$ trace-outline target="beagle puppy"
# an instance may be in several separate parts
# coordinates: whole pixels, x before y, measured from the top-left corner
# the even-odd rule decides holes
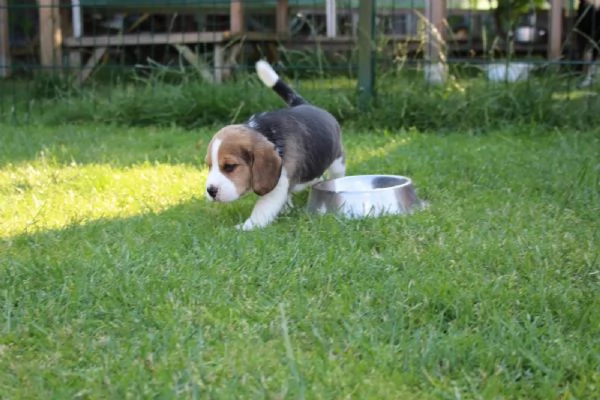
[[[264,227],[273,222],[286,205],[291,207],[291,194],[302,190],[323,179],[323,174],[327,172],[329,178],[344,177],[346,168],[340,126],[337,121],[330,113],[307,102],[277,74],[267,62],[261,60],[254,65],[260,80],[282,98],[289,107],[253,115],[245,123],[225,126],[214,135],[208,146],[205,160],[209,170],[206,185],[206,194],[209,200],[219,202],[232,202],[253,191],[260,196],[249,217],[243,224],[237,225],[237,229],[248,230]]]

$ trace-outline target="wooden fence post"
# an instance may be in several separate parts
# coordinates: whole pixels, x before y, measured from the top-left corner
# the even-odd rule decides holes
[[[445,60],[445,51],[444,53],[446,28],[445,24],[446,16],[446,0],[428,0],[427,3],[426,16],[428,26],[426,30],[427,34],[426,47],[426,53],[428,60],[434,63],[440,62]]]
[[[60,0],[38,0],[39,20],[40,52],[40,58],[42,67],[47,71],[55,73],[57,68],[62,68],[62,33],[60,19]]]
[[[288,22],[289,4],[288,0],[277,0],[276,11],[276,32],[279,34],[287,34],[289,30],[288,27]]]
[[[445,82],[447,78],[446,49],[446,0],[428,0],[426,6],[426,44],[425,59],[426,63],[424,66],[425,78],[428,83],[440,84]]]
[[[550,18],[549,41],[548,40],[549,47],[548,52],[548,56],[551,61],[555,61],[560,59],[562,54],[561,47],[562,49],[563,23],[563,12],[564,0],[551,0]]]
[[[11,72],[11,54],[9,33],[10,33],[8,22],[9,22],[8,13],[9,15],[7,0],[0,0],[0,78],[6,78],[10,76]]]
[[[230,7],[230,29],[231,33],[242,33],[245,29],[244,19],[243,0],[231,0]]]

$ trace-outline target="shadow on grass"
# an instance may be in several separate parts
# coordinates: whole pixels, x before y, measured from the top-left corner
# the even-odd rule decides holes
[[[213,134],[219,129],[217,125],[196,130],[191,130],[175,127],[129,127],[87,124],[83,125],[76,125],[52,126],[28,125],[24,126],[0,126],[4,132],[3,145],[0,149],[0,167],[7,164],[15,164],[39,161],[51,162],[56,165],[89,164],[107,164],[117,167],[127,167],[144,162],[173,164],[182,163],[203,166],[206,148]],[[384,160],[387,152],[400,145],[406,145],[417,136],[416,132],[406,133],[373,132],[360,133],[350,128],[343,132],[343,137],[349,158],[349,165],[360,170],[361,164],[372,158]]]
[[[3,126],[3,145],[0,149],[0,166],[10,163],[14,164],[44,160],[60,165],[83,164],[108,164],[119,167],[125,167],[148,161],[154,163],[184,163],[203,164],[206,146],[216,129],[206,128],[198,130],[188,130],[172,127],[148,127],[138,128],[88,124],[76,125],[50,126],[29,125],[21,126]]]
[[[234,203],[216,204],[199,198],[167,208],[160,212],[149,212],[128,217],[104,218],[91,221],[74,222],[63,227],[41,230],[30,227],[22,233],[0,239],[0,251],[7,262],[0,271],[2,277],[0,287],[17,289],[24,295],[29,290],[58,290],[65,275],[100,276],[107,280],[114,279],[113,273],[130,274],[129,268],[146,271],[153,269],[164,271],[181,267],[198,269],[194,274],[201,274],[205,269],[227,271],[231,268],[244,269],[248,260],[262,268],[269,263],[275,263],[287,270],[297,264],[317,262],[309,259],[294,260],[293,249],[300,247],[307,251],[318,242],[321,249],[317,253],[333,251],[340,245],[355,247],[357,237],[346,237],[348,229],[357,233],[364,229],[380,231],[389,220],[398,228],[407,222],[403,219],[370,219],[363,221],[347,221],[331,215],[316,217],[305,212],[306,192],[295,197],[295,209],[282,214],[267,228],[251,232],[236,231],[235,225],[242,222],[249,216],[256,198],[253,194]],[[265,254],[278,255],[282,259],[264,259]],[[44,276],[44,279],[31,280],[32,276]],[[337,244],[329,249],[328,244]]]

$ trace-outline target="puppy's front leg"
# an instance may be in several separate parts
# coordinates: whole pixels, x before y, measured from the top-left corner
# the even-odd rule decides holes
[[[260,228],[264,227],[273,221],[284,207],[288,199],[289,185],[289,181],[286,175],[282,174],[277,184],[273,190],[260,198],[254,207],[250,217],[242,224],[235,226],[239,229],[246,230],[251,230],[255,228]]]

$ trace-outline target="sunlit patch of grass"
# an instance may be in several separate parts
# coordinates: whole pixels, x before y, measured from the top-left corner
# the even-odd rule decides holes
[[[126,217],[149,212],[159,212],[203,194],[202,184],[205,175],[193,166],[185,165],[155,164],[148,162],[128,167],[114,167],[108,164],[96,164],[78,165],[74,162],[68,166],[49,165],[42,162],[23,164],[6,168],[0,172],[0,193],[4,199],[0,211],[0,238],[27,232],[31,233],[64,227],[73,224],[84,223],[102,218]]]
[[[370,135],[366,135],[362,137],[354,144],[357,148],[357,151],[349,152],[347,156],[347,162],[349,166],[358,165],[372,159],[383,159],[389,154],[401,146],[405,146],[410,143],[411,138],[415,134],[404,133],[403,136],[377,133],[373,133]]]
[[[6,146],[0,149],[0,194],[5,199],[0,204],[0,238],[25,232],[29,233],[84,223],[99,219],[125,217],[151,212],[159,212],[175,205],[203,195],[202,183],[206,172],[202,166],[203,152],[195,148],[195,142],[210,133],[209,129],[199,133],[171,128],[158,129],[150,128],[120,130],[111,126],[95,127],[90,125],[85,127],[69,127],[43,128],[36,126],[15,127],[5,126],[2,130],[12,132],[5,140]]]
[[[329,78],[324,82],[321,80],[316,81],[308,80],[295,83],[303,88],[306,87],[316,89],[329,89],[333,90],[338,89],[346,89],[355,90],[357,84],[357,80],[343,77],[337,77],[333,78]]]
[[[570,92],[564,92],[554,93],[552,97],[556,100],[581,99],[582,98],[590,97],[594,97],[598,95],[598,93],[593,91],[583,90],[574,90]]]

